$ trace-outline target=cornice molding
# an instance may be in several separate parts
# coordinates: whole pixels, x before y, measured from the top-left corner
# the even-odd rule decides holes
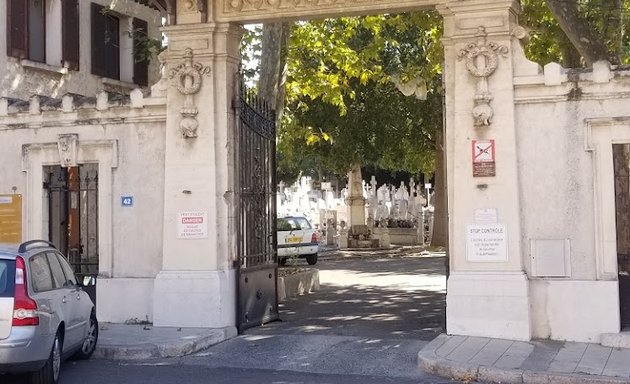
[[[433,8],[445,0],[220,0],[215,2],[215,14],[216,21],[225,22],[261,22],[286,19],[303,19],[340,16],[341,15],[354,15],[389,12],[400,12]]]

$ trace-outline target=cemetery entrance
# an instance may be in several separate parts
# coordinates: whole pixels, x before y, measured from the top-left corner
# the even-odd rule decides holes
[[[278,261],[277,257],[275,156],[276,130],[273,114],[266,108],[265,101],[252,98],[241,87],[234,107],[236,126],[234,138],[235,165],[236,217],[235,233],[237,248],[236,270],[237,274],[236,324],[240,332],[279,318],[277,285]],[[283,18],[309,19],[327,17],[332,18],[356,14],[368,15],[372,14],[427,10],[434,8],[436,1],[407,1],[404,5],[390,0],[378,4],[367,2],[331,6],[327,3],[296,6],[280,4],[278,9],[269,9],[264,5],[250,7],[248,2],[242,3],[242,7],[232,9],[232,2],[218,7],[218,17],[241,24],[252,22],[263,22],[270,17],[276,18],[280,10]],[[426,262],[419,262],[419,274],[438,265],[436,274],[428,277],[427,281],[438,280],[434,288],[423,287],[424,281],[415,286],[402,288],[393,283],[387,287],[381,287],[383,295],[389,295],[395,303],[390,308],[397,308],[399,301],[411,305],[411,292],[422,292],[416,304],[431,307],[431,332],[444,330],[445,305],[441,279],[445,279],[442,269],[446,257],[442,255]],[[336,311],[338,316],[347,317],[342,311],[354,311],[363,304],[360,316],[355,315],[357,322],[371,317],[388,316],[381,313],[370,302],[377,296],[372,285],[352,286],[353,295],[358,294],[360,298],[352,297],[344,298],[336,292],[346,288],[336,289],[331,285],[327,285],[325,294],[330,296],[323,301],[346,303],[335,308],[320,305],[312,308],[321,308],[322,316],[329,310]],[[343,277],[350,280],[360,273],[371,275],[381,273],[401,276],[402,280],[409,276],[403,273],[404,263],[392,265],[382,260],[373,260],[355,268]],[[356,218],[353,222],[348,221],[348,228],[369,230],[366,221]],[[411,238],[416,238],[418,230],[400,225],[398,238],[411,233]],[[398,320],[389,323],[404,323],[405,316],[391,315]],[[309,311],[304,311],[298,315],[308,321]],[[411,190],[412,207],[419,207]],[[375,286],[385,283],[373,276]],[[335,265],[342,270],[343,263]],[[413,180],[410,187],[415,190]],[[405,258],[401,255],[392,258]],[[356,233],[357,238],[364,235]],[[291,317],[285,312],[284,316]]]

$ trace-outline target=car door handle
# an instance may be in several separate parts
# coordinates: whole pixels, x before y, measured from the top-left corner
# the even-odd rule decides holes
[[[62,299],[62,303],[66,303],[67,301],[66,297],[64,296]]]

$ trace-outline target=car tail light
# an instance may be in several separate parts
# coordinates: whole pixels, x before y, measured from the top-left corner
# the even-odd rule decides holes
[[[311,243],[318,243],[318,237],[316,233],[314,232],[312,235],[311,239]]]
[[[12,326],[30,326],[39,325],[39,318],[37,312],[37,304],[28,294],[27,284],[25,263],[23,258],[18,256],[16,259],[15,286],[14,306]]]

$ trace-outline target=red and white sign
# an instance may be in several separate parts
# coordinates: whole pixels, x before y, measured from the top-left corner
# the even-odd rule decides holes
[[[179,212],[178,219],[177,225],[178,229],[178,239],[200,239],[208,237],[208,233],[207,212],[193,211],[195,212]]]
[[[473,177],[492,177],[496,176],[495,149],[495,140],[472,140],[472,159]]]
[[[472,140],[472,157],[473,163],[495,162],[495,140]]]

